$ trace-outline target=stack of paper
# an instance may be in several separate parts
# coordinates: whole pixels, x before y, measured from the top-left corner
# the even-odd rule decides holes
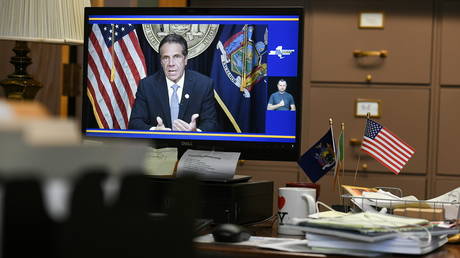
[[[432,251],[443,245],[448,241],[446,235],[437,236],[432,238],[431,241],[425,241],[422,239],[416,237],[402,236],[397,236],[393,238],[372,243],[367,242],[350,240],[344,238],[313,233],[307,233],[307,241],[309,246],[313,248],[326,248],[331,247],[341,249],[357,250],[377,252],[388,253],[411,254],[424,254]]]
[[[424,219],[416,219],[383,214],[363,212],[364,213],[350,214],[333,218],[307,219],[299,223],[294,228],[302,230],[306,233],[306,237],[309,247],[314,248],[325,248],[346,249],[352,251],[357,251],[355,250],[383,253],[418,254],[424,254],[430,252],[443,245],[447,242],[447,235],[459,233],[457,228],[442,228],[434,226]]]

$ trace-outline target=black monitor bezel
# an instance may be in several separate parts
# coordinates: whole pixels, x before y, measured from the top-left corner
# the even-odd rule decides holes
[[[147,7],[85,7],[84,34],[83,65],[87,63],[88,38],[90,33],[90,27],[87,19],[91,15],[174,15],[180,14],[187,15],[299,15],[298,60],[298,85],[296,101],[296,143],[266,142],[228,141],[204,140],[153,139],[139,138],[122,138],[125,140],[144,142],[149,141],[153,147],[157,148],[162,147],[178,147],[181,154],[185,149],[193,149],[223,151],[232,151],[241,152],[240,159],[253,160],[297,161],[300,153],[302,126],[302,101],[303,45],[304,9],[299,7],[291,8],[193,8],[187,7],[173,8]],[[105,141],[107,137],[86,136],[85,132],[91,104],[86,93],[87,89],[87,67],[83,66],[83,92],[81,129],[84,139]]]

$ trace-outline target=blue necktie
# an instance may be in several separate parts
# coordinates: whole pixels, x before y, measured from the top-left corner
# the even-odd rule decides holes
[[[171,86],[173,90],[173,92],[171,96],[170,103],[171,121],[171,123],[178,118],[179,108],[179,99],[177,94],[177,90],[179,87],[179,86],[175,84]]]

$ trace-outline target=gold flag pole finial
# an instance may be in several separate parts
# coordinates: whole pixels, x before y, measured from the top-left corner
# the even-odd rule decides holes
[[[332,126],[333,125],[333,121],[332,118],[329,118],[329,125]]]

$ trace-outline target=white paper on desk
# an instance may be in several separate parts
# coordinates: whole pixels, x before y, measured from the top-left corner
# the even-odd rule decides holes
[[[432,208],[444,208],[445,215],[445,219],[457,219],[459,215],[460,201],[460,187],[457,188],[452,190],[442,195],[432,199],[427,200],[427,202],[431,207]]]
[[[200,236],[195,238],[193,242],[200,243],[206,243],[224,245],[251,246],[265,249],[269,249],[287,252],[309,253],[308,257],[327,257],[323,254],[337,254],[353,256],[374,257],[380,255],[380,253],[356,250],[349,250],[329,248],[312,248],[308,246],[308,240],[303,239],[285,238],[267,237],[255,236],[251,236],[249,240],[241,242],[233,243],[219,242],[215,242],[211,233],[206,235]]]
[[[177,172],[178,177],[191,174],[203,179],[225,180],[233,178],[240,153],[236,152],[224,152],[208,151],[194,150],[188,149],[183,155],[178,163]]]
[[[212,234],[206,234],[208,235],[203,235],[195,238],[193,242],[202,243],[212,243],[226,245],[232,245],[251,246],[258,247],[266,245],[275,245],[283,243],[290,243],[294,242],[297,243],[301,241],[305,242],[307,240],[302,240],[291,238],[279,238],[271,237],[251,236],[247,241],[237,242],[218,242],[214,241],[214,238]]]
[[[146,152],[145,167],[146,174],[151,175],[172,175],[174,170],[175,165],[177,160],[177,152],[178,154],[177,148],[158,148],[160,149],[151,148]]]
[[[407,207],[415,207],[428,208],[426,204],[419,202],[415,196],[411,196],[399,197],[391,193],[382,190],[378,190],[378,192],[363,192],[363,196],[370,205],[378,207],[390,208]],[[360,200],[356,198],[358,202]]]

